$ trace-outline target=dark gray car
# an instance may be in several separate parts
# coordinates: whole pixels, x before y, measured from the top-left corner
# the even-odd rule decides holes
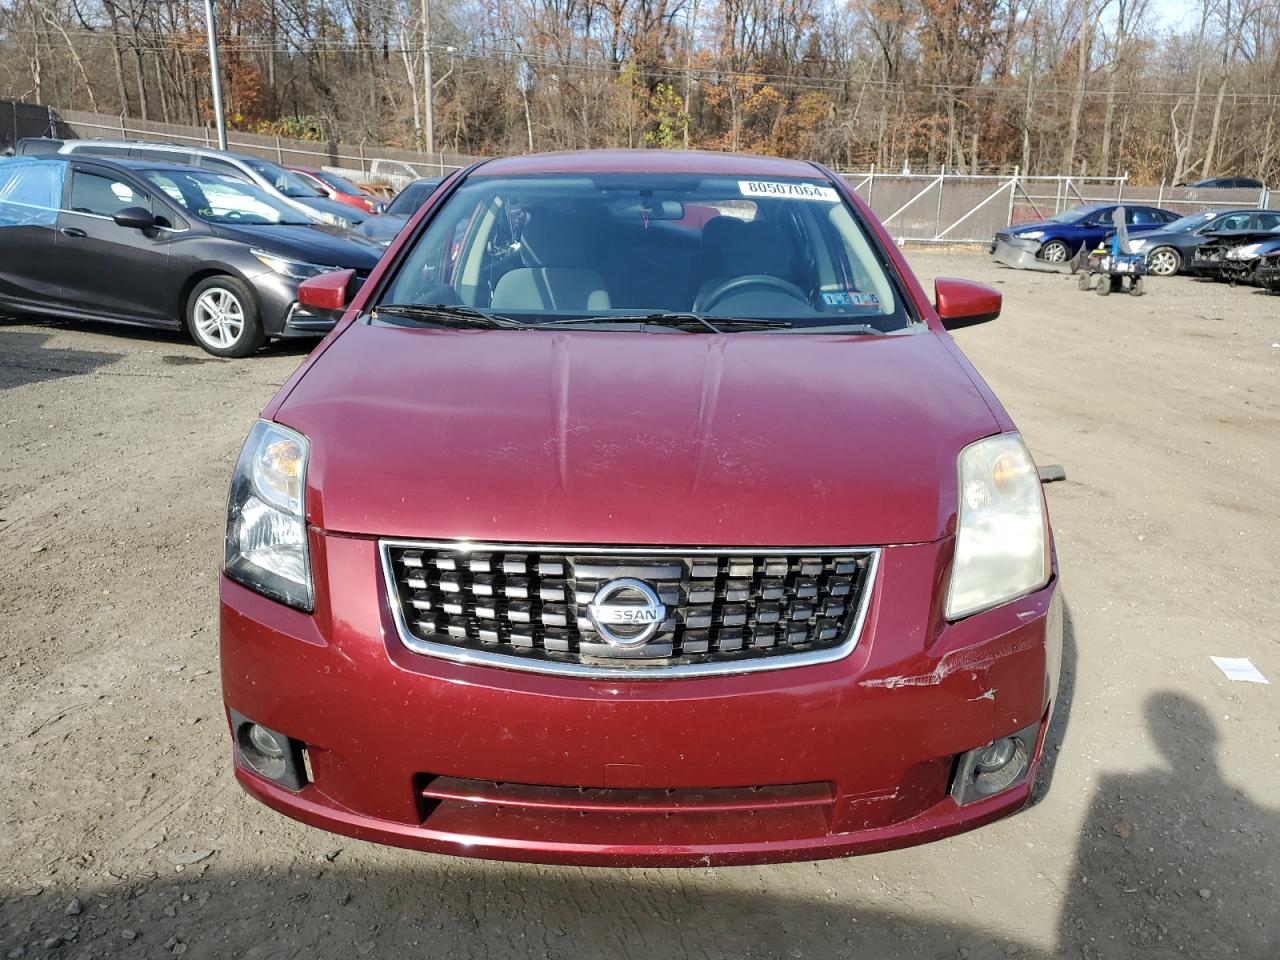
[[[1149,273],[1161,276],[1169,276],[1182,272],[1190,266],[1196,248],[1208,240],[1210,234],[1224,231],[1280,229],[1280,211],[1251,209],[1207,210],[1183,217],[1160,229],[1129,240],[1134,252],[1145,254]]]
[[[358,282],[377,264],[382,248],[343,229],[314,223],[272,195],[239,178],[193,167],[78,156],[0,160],[0,308],[165,327],[186,327],[201,348],[222,357],[246,356],[267,339],[322,334],[333,326],[334,318],[308,316],[297,304],[298,282],[332,269],[353,268]]]
[[[123,160],[140,160],[172,165],[187,164],[242,178],[282,200],[315,221],[341,227],[355,227],[370,215],[364,211],[330,199],[295,173],[274,162],[257,157],[200,147],[138,141],[70,140],[62,143],[58,150],[59,154],[83,156],[90,155]]]

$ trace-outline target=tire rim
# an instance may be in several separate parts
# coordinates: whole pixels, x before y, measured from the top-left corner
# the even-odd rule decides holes
[[[1168,250],[1158,250],[1152,253],[1150,260],[1150,271],[1158,275],[1165,276],[1171,275],[1176,272],[1177,266],[1175,254]]]
[[[218,349],[232,347],[242,335],[245,325],[245,318],[243,306],[235,294],[225,288],[213,287],[203,292],[196,301],[193,312],[196,331],[202,340]]]
[[[1043,254],[1043,259],[1047,262],[1062,262],[1066,260],[1066,248],[1059,242],[1055,241],[1045,246]]]

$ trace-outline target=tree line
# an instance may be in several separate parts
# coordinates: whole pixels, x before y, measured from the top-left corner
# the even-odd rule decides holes
[[[423,148],[427,138],[428,96],[424,55],[431,57],[430,101],[434,149],[474,155],[611,146],[653,146],[740,150],[817,159],[838,167],[989,172],[1128,174],[1138,180],[1176,182],[1229,172],[1280,181],[1280,4],[1269,0],[973,0],[216,0],[226,113],[232,128],[291,136]],[[0,0],[0,97],[178,123],[209,124],[211,103],[203,0]]]

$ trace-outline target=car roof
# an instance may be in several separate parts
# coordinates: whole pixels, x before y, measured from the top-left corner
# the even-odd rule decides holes
[[[186,164],[168,163],[160,161],[129,158],[117,159],[113,158],[109,160],[119,166],[141,172],[167,172],[187,174],[198,173],[208,175],[219,175],[215,170],[203,169]],[[94,157],[89,159],[98,160],[99,158]]]
[[[203,146],[178,144],[154,141],[134,140],[83,139],[66,141],[62,149],[64,156],[90,150],[94,147],[104,147],[154,150],[208,157],[220,158],[243,162],[275,163],[267,159]]]
[[[817,167],[804,161],[772,157],[697,151],[635,150],[598,150],[524,155],[491,160],[474,170],[472,176],[504,176],[552,174],[640,173],[663,173],[717,176],[811,178],[824,176]]]
[[[214,171],[195,167],[185,164],[111,156],[62,154],[39,157],[43,159],[65,162],[93,163],[136,173],[161,172],[189,175],[195,173],[210,175],[219,175]]]

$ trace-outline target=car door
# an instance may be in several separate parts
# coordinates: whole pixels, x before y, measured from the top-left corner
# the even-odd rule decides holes
[[[1090,215],[1077,229],[1079,237],[1070,241],[1073,254],[1077,250],[1082,242],[1091,250],[1098,246],[1106,236],[1114,231],[1113,212],[1115,207],[1107,207],[1099,210]]]
[[[58,219],[57,255],[65,273],[63,296],[71,306],[89,313],[142,322],[178,323],[177,293],[169,263],[169,250],[175,231],[159,227],[142,230],[118,225],[111,217],[125,209],[139,207],[161,215],[172,225],[172,213],[129,175],[98,165],[77,163],[72,166],[65,192],[64,208]]]
[[[0,299],[16,305],[48,306],[61,301],[62,271],[55,257],[55,237],[67,165],[65,161],[22,157],[0,163]]]

